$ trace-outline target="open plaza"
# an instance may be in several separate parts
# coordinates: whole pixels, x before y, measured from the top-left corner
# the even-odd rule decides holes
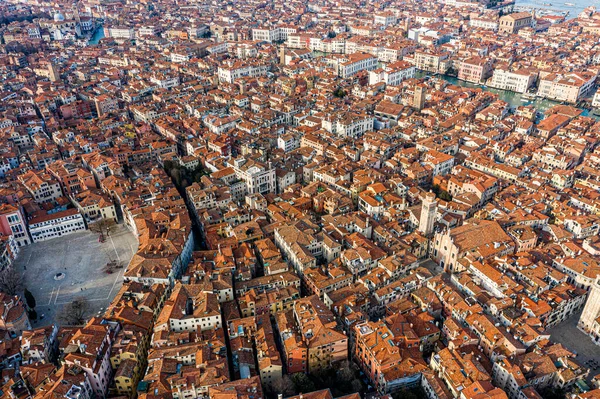
[[[25,285],[35,297],[37,304],[38,321],[31,324],[36,327],[52,324],[57,314],[63,306],[82,296],[89,302],[90,316],[103,311],[121,287],[124,270],[137,249],[137,238],[123,225],[118,225],[111,228],[110,233],[102,243],[98,234],[86,231],[26,246],[15,263],[15,271],[23,274]],[[107,274],[106,265],[112,261],[124,266]]]

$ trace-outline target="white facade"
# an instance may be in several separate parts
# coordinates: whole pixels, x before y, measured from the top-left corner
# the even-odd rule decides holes
[[[291,171],[287,171],[287,173],[285,173],[277,177],[277,183],[278,193],[280,193],[288,187],[296,183],[296,176],[295,172]]]
[[[210,131],[218,135],[226,132],[236,127],[236,126],[239,121],[239,117],[235,116],[228,116],[222,117],[211,115],[203,119],[203,122]]]
[[[27,227],[25,223],[24,219],[20,211],[16,207],[13,211],[9,211],[1,215],[0,216],[0,223],[6,223],[8,228],[11,232],[16,246],[21,247],[19,246],[28,245],[31,243],[29,236],[27,233]],[[5,222],[1,221],[5,218]]]
[[[236,177],[244,181],[247,194],[253,194],[257,193],[264,194],[276,192],[276,170],[270,166],[266,166],[255,162],[248,162],[243,158],[233,160],[233,167],[236,173]]]
[[[562,75],[552,74],[540,79],[537,95],[542,97],[558,101],[563,101],[571,103],[576,103],[593,89],[596,78],[595,74],[586,75],[582,74],[571,73],[563,76]]]
[[[300,145],[299,140],[293,135],[289,134],[285,134],[278,137],[278,148],[282,149],[286,153],[291,151],[299,147]]]
[[[317,51],[321,51],[329,53],[341,54],[345,53],[345,48],[346,44],[345,39],[332,39],[328,41],[322,41],[320,47]],[[312,39],[311,42],[312,44]]]
[[[197,331],[198,326],[203,331],[213,330],[221,328],[222,324],[221,314],[198,318],[186,318],[188,317],[182,319],[170,318],[169,323],[169,327],[170,331],[179,332],[187,331],[188,332],[193,332]]]
[[[486,19],[480,18],[471,18],[469,21],[469,26],[471,27],[491,30],[493,31],[497,31],[499,26],[497,20]]]
[[[598,235],[600,231],[600,226],[597,222],[592,222],[588,224],[583,224],[576,218],[565,218],[564,223],[564,229],[574,234],[575,237],[579,239],[587,238],[588,237]]]
[[[414,63],[417,69],[437,73],[445,73],[450,65],[449,57],[449,53],[445,52],[435,53],[434,51],[433,53],[422,51],[417,51],[414,55]]]
[[[324,126],[327,130],[341,137],[346,137],[359,138],[367,132],[373,130],[375,118],[368,116],[362,117],[353,117],[345,118],[341,120],[337,120],[330,124],[330,128],[328,129]]]
[[[578,323],[578,328],[590,336],[595,344],[600,345],[600,325],[597,320],[600,316],[600,277],[597,277],[590,289],[586,303]]]
[[[247,64],[239,62],[232,65],[219,66],[218,71],[218,75],[219,81],[224,82],[233,83],[237,79],[244,77],[253,77],[264,76],[268,71],[267,65],[255,64]]]
[[[179,76],[169,77],[171,76],[151,76],[150,81],[156,85],[161,88],[167,89],[178,86],[180,83]]]
[[[143,26],[138,29],[138,36],[153,36],[157,35],[160,31],[158,27],[154,26]]]
[[[507,393],[510,398],[519,398],[521,393],[521,386],[519,386],[518,382],[512,374],[510,370],[507,366],[503,360],[493,363],[492,375],[495,385],[502,389]]]
[[[0,241],[0,271],[6,268],[12,266],[13,262],[19,254],[19,248],[16,243],[13,234],[7,237],[5,242]]]
[[[393,14],[389,12],[387,13],[375,14],[374,19],[374,24],[379,25],[387,26],[395,24],[397,21],[397,17]]]
[[[126,39],[134,39],[135,37],[135,32],[133,28],[125,27],[113,27],[109,28],[105,28],[105,35],[108,37]]]
[[[192,54],[187,52],[179,51],[181,52],[172,52],[170,55],[171,62],[178,63],[183,63],[187,62],[192,58]]]
[[[297,29],[293,27],[275,27],[271,28],[262,28],[252,29],[252,41],[265,41],[269,42],[280,41],[285,41],[288,37],[288,35],[296,33]]]
[[[597,92],[596,92],[593,98],[592,105],[594,107],[600,108],[600,91],[599,91]]]
[[[44,241],[77,232],[82,231],[86,229],[83,217],[79,212],[64,211],[42,218],[32,219],[29,224],[29,229],[34,242]]]
[[[515,72],[499,68],[494,70],[491,80],[488,84],[492,87],[504,90],[507,90],[521,93],[525,93],[535,82],[536,78],[536,74],[529,72]]]
[[[33,195],[34,199],[37,203],[42,203],[51,202],[57,199],[62,196],[62,191],[58,182],[52,182],[50,183],[46,182],[42,182],[35,191],[31,190],[27,190]]]
[[[350,55],[348,58],[348,61],[340,63],[338,71],[339,76],[343,78],[350,77],[363,70],[367,70],[369,71],[375,69],[377,66],[377,58],[370,55],[361,54],[354,56]]]
[[[409,64],[405,62],[399,62],[403,64],[396,66],[392,64],[385,68],[372,71],[369,72],[369,84],[371,85],[384,82],[388,85],[394,86],[399,85],[403,80],[414,78],[416,70],[415,66]]]
[[[112,371],[110,356],[111,352],[110,348],[112,344],[109,338],[109,334],[108,333],[105,339],[100,346],[101,349],[105,345],[110,346],[107,350],[102,351],[103,356],[102,357],[98,354],[93,364],[88,365],[86,364],[79,364],[86,374],[91,384],[93,390],[96,397],[105,397],[108,392],[108,388],[110,384]],[[75,364],[68,361],[65,364]],[[83,351],[85,354],[85,347]]]

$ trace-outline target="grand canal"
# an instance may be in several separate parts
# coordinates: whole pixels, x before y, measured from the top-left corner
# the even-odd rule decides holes
[[[537,99],[533,100],[529,99],[523,99],[522,94],[504,90],[496,89],[467,82],[460,80],[455,77],[443,75],[436,75],[437,77],[445,80],[452,84],[470,88],[480,88],[498,95],[500,99],[507,102],[513,108],[524,105],[533,105],[539,111],[543,112],[558,103],[553,101],[542,99]],[[419,77],[423,77],[427,75],[422,72],[418,72],[416,76]]]
[[[463,81],[451,76],[443,75],[436,75],[437,77],[445,80],[455,85],[472,88],[477,88],[494,93],[502,100],[507,102],[512,108],[515,108],[524,105],[528,106],[531,105],[535,107],[537,111],[542,113],[554,106],[559,104],[559,102],[549,100],[540,98],[530,99],[525,98],[522,94],[510,91],[497,89],[492,88]],[[592,114],[588,109],[584,109],[582,115],[585,116],[590,116],[600,120],[600,118]],[[428,75],[422,72],[417,72],[416,77],[423,77]]]
[[[88,42],[89,45],[93,45],[98,44],[98,43],[101,39],[105,37],[104,32],[104,30],[102,26],[97,26],[97,27],[93,35],[89,41]]]
[[[533,105],[540,113],[560,103],[541,98],[531,99],[526,99],[519,93],[482,86],[460,80],[455,77],[444,75],[436,75],[439,77],[453,84],[471,88],[480,88],[498,95],[501,100],[505,101],[513,108],[523,105]],[[103,26],[98,26],[88,43],[91,45],[97,44],[101,39],[105,37]],[[582,9],[590,5],[589,0],[571,0],[578,6],[570,8]],[[529,5],[539,7],[539,5],[527,2],[538,0],[517,0],[517,5]],[[584,116],[591,116],[600,119],[600,118],[592,114],[586,109],[583,113]],[[326,54],[321,52],[315,51],[313,56],[321,56]],[[423,77],[428,74],[421,72],[417,72],[417,77]],[[600,0],[595,0],[596,2],[600,2]]]

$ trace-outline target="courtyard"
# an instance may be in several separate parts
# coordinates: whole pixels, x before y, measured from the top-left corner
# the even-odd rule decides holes
[[[98,234],[86,231],[42,242],[34,243],[22,249],[15,263],[15,270],[23,275],[24,285],[35,297],[38,320],[31,323],[34,328],[48,325],[54,323],[58,313],[64,305],[82,297],[86,299],[89,305],[89,316],[101,315],[121,287],[123,280],[123,274],[138,245],[136,237],[122,224],[113,226],[104,242],[100,242]],[[106,264],[115,261],[123,267],[113,269],[112,273],[107,273]]]
[[[574,314],[568,319],[562,323],[546,331],[551,334],[551,340],[555,342],[560,343],[569,350],[577,354],[576,360],[585,367],[589,367],[585,363],[590,360],[596,360],[600,359],[600,346],[594,344],[591,338],[577,328],[577,324],[582,312],[581,310]],[[600,374],[600,369],[595,370],[591,369],[587,379],[588,384],[595,375]]]
[[[419,266],[427,269],[431,272],[433,276],[437,276],[443,272],[443,268],[434,261],[430,259],[425,259],[420,261],[419,262]]]

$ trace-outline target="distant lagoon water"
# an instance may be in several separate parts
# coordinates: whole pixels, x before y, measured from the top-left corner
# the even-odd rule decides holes
[[[595,6],[597,9],[600,8],[600,0],[516,0],[515,6],[529,7],[538,9],[542,8],[559,12],[569,12],[568,19],[574,18],[586,8],[590,6]]]

